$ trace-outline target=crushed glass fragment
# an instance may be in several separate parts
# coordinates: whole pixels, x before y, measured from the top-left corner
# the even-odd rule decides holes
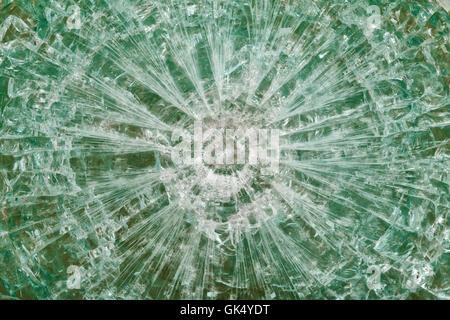
[[[448,1],[239,0],[38,0],[0,1],[0,298],[52,299],[449,299],[449,194],[450,142]]]

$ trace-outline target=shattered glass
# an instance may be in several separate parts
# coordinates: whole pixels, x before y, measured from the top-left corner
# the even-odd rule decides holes
[[[0,299],[450,299],[448,212],[450,196],[449,11],[450,1],[238,0],[17,0],[0,2]],[[259,128],[279,132],[279,162],[277,170],[267,173],[261,163],[216,164],[173,160],[173,152],[179,142],[173,134],[181,129],[191,133],[200,119],[204,130]]]

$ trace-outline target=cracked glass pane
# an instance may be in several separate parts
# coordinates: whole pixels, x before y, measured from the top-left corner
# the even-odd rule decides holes
[[[449,211],[450,126],[449,75],[449,1],[239,0],[82,0],[3,0],[0,9],[0,299],[449,299],[450,280],[448,215]]]

